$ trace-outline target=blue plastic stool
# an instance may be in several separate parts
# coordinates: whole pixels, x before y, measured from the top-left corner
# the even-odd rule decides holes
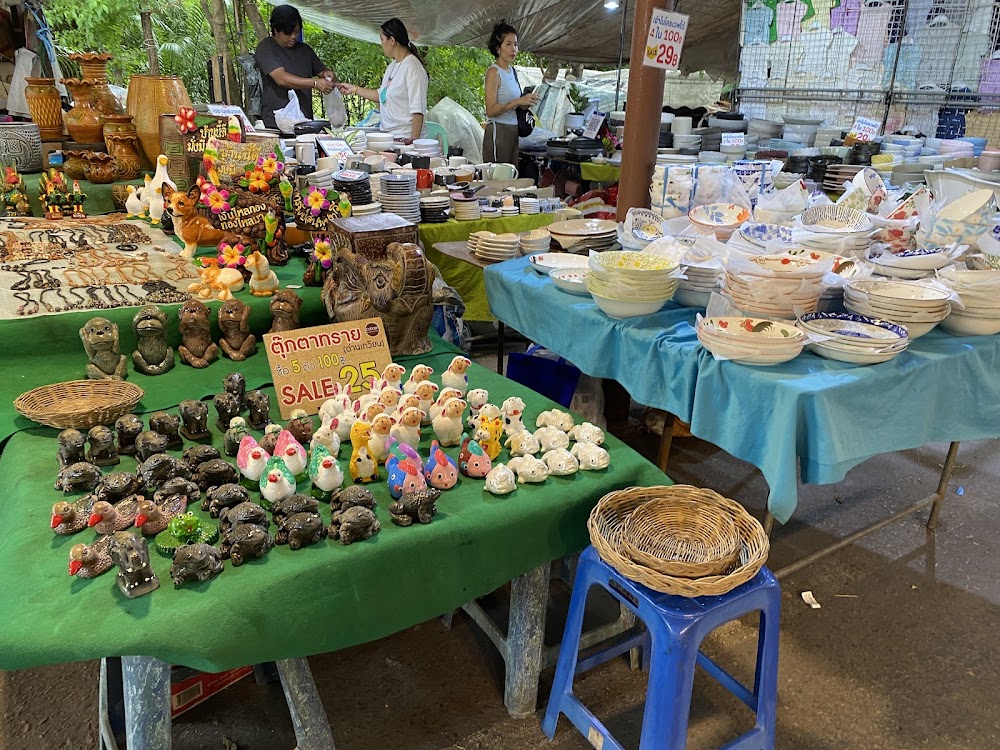
[[[555,677],[542,728],[547,738],[553,739],[560,713],[565,714],[594,747],[618,750],[625,749],[572,692],[573,677],[640,645],[643,649],[643,663],[650,670],[639,750],[684,750],[695,668],[697,663],[757,714],[755,728],[724,746],[723,750],[770,750],[774,748],[780,611],[780,585],[765,567],[752,580],[723,596],[690,598],[661,594],[625,578],[602,560],[593,547],[588,547],[580,557]],[[578,647],[589,589],[596,584],[605,589],[624,606],[633,611],[646,626],[645,633],[579,661]],[[761,612],[755,682],[752,692],[698,650],[707,634],[728,622],[755,611]]]

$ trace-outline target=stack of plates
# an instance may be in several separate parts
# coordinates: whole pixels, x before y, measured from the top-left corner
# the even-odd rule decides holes
[[[800,245],[812,249],[835,252],[842,255],[852,255],[860,258],[871,242],[870,238],[875,230],[871,220],[865,212],[838,205],[828,205],[809,208],[793,221],[793,228],[804,230],[809,233],[797,238]]]
[[[419,202],[421,215],[421,221],[425,223],[442,223],[447,221],[451,205],[450,197],[447,195],[433,195],[419,198]]]
[[[437,139],[417,139],[413,141],[413,146],[418,155],[422,156],[435,157],[440,156],[442,153],[440,144]]]
[[[844,182],[850,182],[858,172],[864,169],[864,165],[853,165],[833,164],[826,167],[823,185],[823,189],[830,192],[844,193]]]
[[[687,135],[677,134],[673,135],[674,147],[681,149],[688,149],[696,151],[700,150],[703,136],[691,134]]]
[[[1000,271],[992,270],[971,270],[945,269],[940,274],[942,281],[958,292],[963,308],[953,304],[951,313],[942,323],[942,328],[956,335],[992,335],[1000,333]]]
[[[501,212],[499,208],[480,206],[480,219],[494,219],[501,218]]]
[[[491,232],[480,232],[475,244],[475,249],[470,248],[470,254],[487,261],[496,262],[507,260],[515,257],[519,246],[519,236],[513,233],[495,234]]]
[[[948,292],[911,282],[870,280],[849,281],[844,291],[844,304],[848,311],[883,319],[906,326],[910,340],[918,338],[931,330],[949,315],[951,309]]]
[[[382,212],[382,204],[379,202],[374,202],[363,205],[352,205],[352,216],[362,216],[380,213]]]
[[[505,204],[500,207],[501,214],[503,217],[516,216],[520,213],[519,209],[517,205],[513,204],[507,205]]]
[[[540,213],[540,206],[538,198],[530,197],[522,197],[520,200],[520,212],[525,215],[536,214]]]
[[[788,361],[798,356],[806,342],[806,335],[794,325],[756,318],[726,317],[709,317],[701,320],[697,327],[697,335],[700,343],[709,351],[718,357],[749,365],[773,365]]]
[[[331,191],[334,187],[333,174],[339,170],[331,169],[324,169],[318,170],[308,175],[306,178],[307,183],[311,186],[323,188]]]
[[[416,182],[416,174],[397,172],[379,174],[381,195],[404,196],[408,196],[417,195]]]
[[[613,251],[592,255],[588,260],[587,287],[598,306],[610,317],[620,319],[650,314],[659,310],[674,294],[680,281],[673,274],[677,267],[675,261],[667,257],[634,251]]]
[[[673,299],[679,304],[686,307],[707,307],[712,293],[720,291],[717,279],[718,269],[701,268],[690,266],[685,268],[686,279],[681,279]]]
[[[459,221],[472,221],[481,219],[480,205],[478,199],[474,197],[470,198],[459,197],[461,194],[453,194],[450,199],[452,204],[452,212],[455,218]]]
[[[824,261],[784,254],[780,255],[759,255],[746,258],[752,265],[751,270],[735,271],[728,267],[725,276],[725,284],[728,296],[739,310],[750,315],[772,318],[793,319],[798,311],[815,311],[822,291],[822,278],[831,265]]]
[[[369,132],[366,138],[368,150],[377,151],[386,151],[391,149],[393,145],[393,137],[391,133]]]
[[[356,206],[372,204],[372,194],[369,173],[358,170],[341,170],[334,172],[331,176],[335,190],[339,192],[345,192],[349,195],[352,205]]]
[[[886,252],[881,255],[869,255],[868,259],[873,265],[878,273],[885,276],[903,279],[919,279],[933,276],[936,270],[945,267],[953,262],[950,253],[951,247],[933,247],[904,250],[897,253]]]
[[[824,337],[808,344],[809,349],[821,357],[854,364],[874,364],[888,361],[906,349],[909,341],[907,328],[890,322],[852,313],[826,313],[818,312],[804,315],[798,320],[798,326],[808,334]]]
[[[617,241],[617,225],[615,221],[596,219],[576,219],[550,224],[548,229],[554,244],[558,244],[563,250],[585,254],[591,250],[602,252],[611,248]]]
[[[551,238],[547,229],[543,228],[539,228],[524,233],[520,235],[519,255],[523,256],[546,252],[550,247]]]
[[[388,173],[379,175],[380,183],[380,202],[384,212],[393,213],[413,223],[419,223],[421,218],[420,205],[420,197],[416,190],[416,177],[411,174]]]

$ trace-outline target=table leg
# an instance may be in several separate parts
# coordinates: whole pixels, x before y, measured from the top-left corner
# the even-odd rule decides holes
[[[170,750],[172,741],[171,730],[170,665],[151,657],[135,656],[122,656],[122,667],[126,721],[126,743],[129,750]]]
[[[947,492],[948,486],[953,469],[960,443],[954,440],[950,445],[941,473],[935,499],[933,503],[927,524],[928,530],[935,530],[940,510]]]
[[[675,416],[669,412],[665,412],[665,418],[659,444],[657,459],[657,466],[662,472],[666,473],[672,441],[674,427],[676,420]]]
[[[771,536],[774,524],[774,516],[768,509],[764,516],[763,527],[765,534],[769,537]]]
[[[297,744],[297,750],[334,750],[334,743],[329,721],[319,695],[306,658],[298,658],[277,661],[276,664],[292,720]]]
[[[497,321],[497,348],[496,352],[497,356],[497,373],[503,376],[504,374],[505,331],[505,324],[501,321]]]
[[[504,701],[510,715],[515,718],[525,718],[534,714],[536,709],[539,676],[541,671],[547,601],[548,597],[550,564],[546,563],[514,579],[511,584],[511,601],[507,645],[505,696]]]

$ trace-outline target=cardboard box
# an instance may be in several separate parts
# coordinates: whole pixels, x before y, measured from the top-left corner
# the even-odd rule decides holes
[[[252,667],[246,666],[218,673],[206,673],[184,667],[173,666],[171,672],[171,717],[175,718],[253,672]]]

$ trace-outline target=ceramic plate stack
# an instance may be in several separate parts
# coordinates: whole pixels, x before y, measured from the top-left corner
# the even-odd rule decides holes
[[[352,216],[362,216],[376,214],[382,212],[382,204],[376,201],[365,205],[356,205],[352,206]]]
[[[486,236],[491,237],[495,236],[495,233],[485,230],[481,230],[483,231],[471,232],[467,239],[467,249],[471,255],[475,255],[475,253],[481,238]]]
[[[504,217],[516,216],[521,212],[516,204],[511,203],[510,205],[504,204],[500,206],[501,215]]]
[[[539,228],[521,234],[518,254],[522,256],[538,253],[544,253],[550,249],[551,236],[546,228]]]
[[[370,205],[373,201],[369,173],[358,170],[340,170],[331,175],[333,182],[334,189],[348,194],[353,206]]]
[[[477,257],[483,260],[494,262],[507,260],[516,257],[519,241],[518,235],[512,233],[496,234],[485,232],[480,234],[473,253]]]
[[[910,341],[927,333],[948,316],[951,309],[948,292],[932,288],[915,282],[868,280],[849,281],[844,292],[844,303],[848,311],[882,319],[906,326]]]
[[[380,152],[390,150],[393,145],[393,137],[391,133],[373,132],[368,132],[366,137],[368,150]]]
[[[806,342],[806,335],[794,325],[756,318],[726,317],[703,318],[697,326],[697,336],[703,347],[718,357],[749,365],[773,365],[788,361],[798,356]]]
[[[947,269],[940,273],[941,280],[958,293],[963,307],[953,303],[951,313],[941,324],[942,328],[955,335],[992,335],[1000,333],[1000,271],[992,270],[971,270]]]
[[[671,274],[678,268],[671,258],[635,251],[611,251],[589,256],[587,287],[598,306],[611,318],[620,319],[650,314],[658,311],[674,295],[680,280]]]
[[[447,221],[451,205],[451,201],[449,195],[434,195],[420,198],[419,202],[421,214],[421,219],[423,223],[442,223]]]
[[[746,258],[747,263],[736,270],[732,264],[726,269],[725,282],[728,297],[738,309],[750,316],[786,319],[794,319],[797,311],[815,311],[822,291],[822,279],[831,264],[809,258],[786,255],[759,255]]]
[[[327,169],[322,170],[318,170],[308,175],[306,178],[307,183],[311,186],[323,188],[329,191],[334,189],[333,174],[339,170]]]
[[[580,254],[586,254],[591,250],[602,252],[611,248],[617,241],[617,222],[599,219],[577,219],[552,223],[548,228],[554,245],[558,244],[561,249]]]
[[[844,183],[852,181],[855,175],[865,168],[861,165],[852,165],[834,164],[826,167],[823,182],[823,189],[830,192],[844,193]]]
[[[466,198],[459,193],[451,194],[452,214],[458,221],[472,221],[481,219],[480,205],[478,199],[474,196],[470,198]]]
[[[531,215],[540,213],[540,206],[538,198],[530,197],[522,197],[520,200],[520,213],[526,215]]]
[[[383,211],[395,214],[413,223],[419,223],[421,219],[420,197],[416,190],[416,176],[410,174],[390,173],[380,175],[380,201]]]
[[[428,138],[426,139],[417,139],[413,141],[413,147],[418,156],[427,156],[432,158],[440,156],[442,153],[440,144],[437,139]]]
[[[502,216],[499,208],[489,207],[480,205],[479,211],[480,211],[480,219],[498,219]]]
[[[888,252],[881,255],[869,255],[868,260],[873,266],[878,274],[890,277],[913,280],[933,276],[936,270],[945,267],[953,262],[950,253],[951,247],[933,247],[904,250],[894,254]]]
[[[890,360],[906,349],[909,341],[907,329],[903,326],[883,320],[853,313],[824,313],[818,312],[804,315],[798,319],[798,326],[808,334],[823,337],[822,340],[813,339],[808,345],[809,349],[821,357],[854,364],[876,364]]]
[[[870,236],[874,230],[873,223],[866,213],[843,206],[833,205],[825,205],[807,209],[794,220],[793,227],[807,231],[810,235],[800,238],[799,242],[803,247],[861,257],[870,244]]]
[[[683,269],[687,279],[681,279],[673,299],[680,305],[687,307],[698,307],[703,308],[707,307],[712,293],[720,291],[718,280],[719,269],[713,268],[703,268],[692,266],[688,266]]]

